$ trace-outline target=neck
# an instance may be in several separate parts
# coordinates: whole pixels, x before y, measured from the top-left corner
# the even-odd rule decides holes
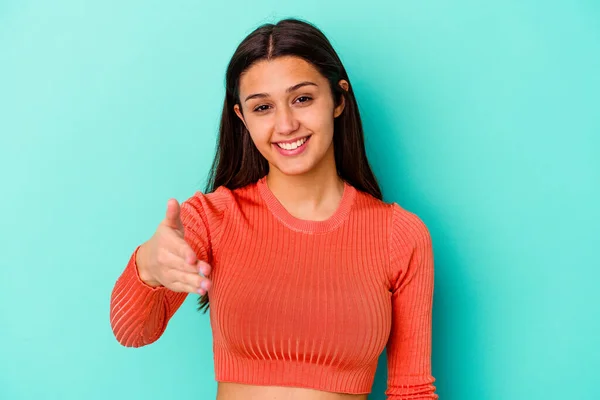
[[[266,180],[269,188],[278,201],[295,217],[308,220],[325,220],[335,213],[343,195],[344,189],[344,181],[337,175],[334,161],[330,163],[325,163],[323,167],[315,168],[307,173],[299,175],[286,175],[271,165]]]

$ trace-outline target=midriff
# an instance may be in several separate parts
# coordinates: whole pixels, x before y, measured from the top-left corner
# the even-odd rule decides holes
[[[357,394],[337,393],[305,388],[293,387],[271,386],[252,385],[226,382],[219,382],[217,392],[217,400],[367,400],[367,394]]]

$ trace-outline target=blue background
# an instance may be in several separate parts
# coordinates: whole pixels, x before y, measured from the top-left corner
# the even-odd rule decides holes
[[[0,1],[0,158],[2,219],[0,314],[0,399],[212,399],[215,395],[209,316],[195,312],[196,296],[189,296],[160,340],[147,348],[127,349],[115,342],[109,323],[110,290],[136,245],[149,238],[164,215],[169,196],[183,200],[202,187],[212,158],[224,90],[224,70],[237,44],[259,24],[294,15],[317,24],[331,40],[349,72],[363,115],[369,156],[387,201],[396,201],[425,220],[433,236],[436,265],[434,313],[433,370],[443,400],[593,399],[600,369],[600,263],[597,252],[600,242],[600,3],[596,1],[368,1],[223,1]],[[371,399],[384,399],[386,371],[382,355]]]

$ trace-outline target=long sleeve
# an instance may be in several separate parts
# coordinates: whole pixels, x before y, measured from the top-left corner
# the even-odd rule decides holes
[[[127,347],[140,347],[153,343],[161,337],[165,330],[169,321],[184,301],[188,293],[184,292],[175,292],[163,286],[155,287],[150,286],[141,280],[136,263],[136,255],[140,245],[134,251],[124,270],[117,280],[113,288],[110,301],[110,322],[114,335],[118,342]],[[211,248],[209,224],[209,218],[204,210],[206,206],[206,198],[199,192],[181,204],[181,217],[184,228],[184,239],[193,249],[200,260],[210,262],[211,254]],[[218,220],[221,213],[216,213],[213,219]]]
[[[395,203],[390,244],[390,264],[396,273],[392,296],[392,327],[387,346],[388,370],[388,385],[385,393],[388,400],[407,400],[438,399],[431,370],[432,311],[434,280],[434,263],[432,241],[427,227],[417,216],[402,209]]]

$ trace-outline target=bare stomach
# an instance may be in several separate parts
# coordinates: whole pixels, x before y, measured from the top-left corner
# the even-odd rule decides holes
[[[219,382],[217,392],[217,400],[367,400],[367,394],[356,394],[336,393],[304,388],[290,387],[253,385],[225,382]]]

